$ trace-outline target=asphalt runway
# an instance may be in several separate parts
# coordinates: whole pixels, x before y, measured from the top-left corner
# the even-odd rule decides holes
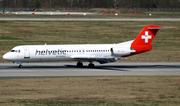
[[[167,76],[171,75],[178,76],[180,75],[180,63],[121,63],[115,62],[117,63],[104,64],[102,65],[98,63],[94,63],[96,67],[94,68],[88,68],[88,63],[84,63],[84,67],[80,68],[76,67],[76,63],[23,63],[23,68],[18,68],[18,64],[8,63],[0,63],[0,79],[4,79],[23,78],[38,78],[57,77],[83,77],[102,76]]]
[[[1,21],[180,21],[180,18],[0,18]]]

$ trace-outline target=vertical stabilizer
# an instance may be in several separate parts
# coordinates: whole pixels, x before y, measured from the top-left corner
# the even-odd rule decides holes
[[[159,29],[176,29],[174,28],[165,28],[161,26],[151,25],[149,25],[143,28],[143,29],[135,39],[132,43],[131,45],[131,49],[132,49],[136,50],[135,54],[141,53],[143,52],[150,51],[152,48],[151,44]]]

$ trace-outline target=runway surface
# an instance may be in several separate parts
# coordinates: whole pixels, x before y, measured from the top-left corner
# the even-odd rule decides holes
[[[180,21],[180,18],[0,18],[1,21]]]
[[[35,78],[54,77],[71,77],[98,76],[154,76],[159,75],[157,76],[176,75],[180,75],[180,63],[119,63],[115,62],[117,63],[104,64],[102,65],[98,63],[95,63],[96,68],[89,68],[87,67],[88,63],[84,63],[84,67],[80,68],[76,67],[76,63],[29,63],[23,63],[23,68],[18,68],[18,64],[6,63],[0,63],[0,79],[4,79],[21,78]]]

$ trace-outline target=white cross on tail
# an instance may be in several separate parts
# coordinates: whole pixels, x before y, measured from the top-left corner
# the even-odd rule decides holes
[[[148,43],[148,40],[152,38],[152,36],[147,34],[150,32],[146,31],[145,30],[145,35],[142,35],[141,38],[144,39],[145,39],[145,43]]]

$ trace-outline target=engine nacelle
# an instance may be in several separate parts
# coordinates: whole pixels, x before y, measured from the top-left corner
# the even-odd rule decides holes
[[[111,48],[111,52],[112,56],[116,56],[121,57],[119,56],[129,55],[135,53],[135,50],[134,49],[130,49],[129,47],[129,49],[125,48]]]

